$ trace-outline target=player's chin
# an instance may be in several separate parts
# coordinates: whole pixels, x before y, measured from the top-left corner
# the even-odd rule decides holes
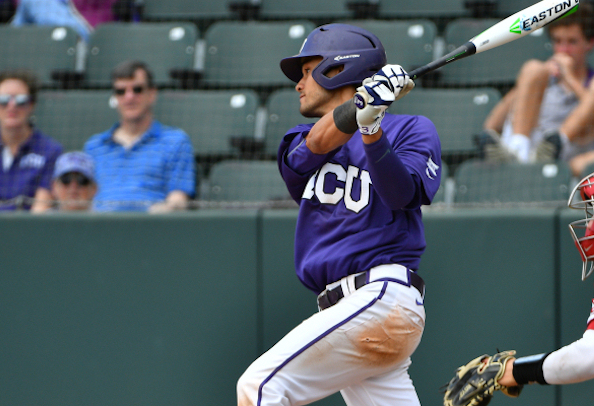
[[[320,117],[324,114],[322,114],[315,108],[311,106],[304,105],[302,104],[300,108],[300,112],[302,116],[309,118],[315,118]]]

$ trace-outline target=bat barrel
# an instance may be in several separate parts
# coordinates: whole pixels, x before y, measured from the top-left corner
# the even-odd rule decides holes
[[[476,53],[480,53],[512,41],[524,36],[528,35],[558,19],[562,18],[576,11],[579,5],[579,0],[543,0],[512,15],[479,34],[471,40],[476,46]]]

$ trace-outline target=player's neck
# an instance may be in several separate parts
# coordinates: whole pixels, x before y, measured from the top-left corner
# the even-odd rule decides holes
[[[331,103],[328,104],[328,108],[326,113],[331,111],[342,104],[352,99],[357,90],[351,86],[346,86],[336,90],[336,97],[333,98]]]

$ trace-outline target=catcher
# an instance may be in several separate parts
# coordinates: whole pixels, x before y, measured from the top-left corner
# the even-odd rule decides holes
[[[458,368],[454,376],[445,389],[444,406],[485,406],[492,398],[494,391],[499,390],[511,397],[517,397],[525,384],[538,383],[542,385],[555,385],[576,383],[594,379],[594,299],[583,337],[572,343],[553,352],[515,358],[515,351],[503,351],[492,356],[483,355]],[[586,279],[594,269],[594,233],[594,172],[579,182],[571,194],[568,204],[569,208],[585,210],[585,218],[570,223],[570,232],[580,253],[582,261],[582,280]]]

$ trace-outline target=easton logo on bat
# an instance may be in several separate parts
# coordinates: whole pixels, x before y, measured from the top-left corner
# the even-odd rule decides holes
[[[563,1],[535,15],[529,17],[525,16],[520,17],[511,24],[509,31],[512,33],[521,35],[523,31],[530,31],[534,25],[544,20],[560,13],[563,13],[556,18],[560,18],[576,11],[579,5],[579,0],[570,0],[566,1]]]

